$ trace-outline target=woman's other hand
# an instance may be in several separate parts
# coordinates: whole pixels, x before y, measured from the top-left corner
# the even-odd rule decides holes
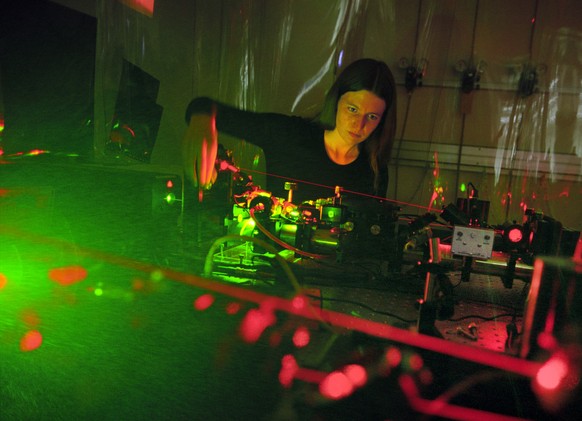
[[[191,116],[189,124],[183,139],[184,162],[186,174],[191,180],[194,186],[199,188],[199,200],[202,200],[204,190],[209,190],[216,179],[217,174],[215,164],[217,156],[218,144],[218,138],[216,126],[216,113],[214,109],[211,115],[201,114],[196,114]]]

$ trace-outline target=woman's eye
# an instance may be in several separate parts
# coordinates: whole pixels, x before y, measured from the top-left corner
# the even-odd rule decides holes
[[[378,120],[379,118],[380,117],[374,114],[372,114],[368,116],[369,120],[374,121]]]
[[[352,106],[348,106],[347,108],[350,113],[355,113],[357,112],[357,108]]]

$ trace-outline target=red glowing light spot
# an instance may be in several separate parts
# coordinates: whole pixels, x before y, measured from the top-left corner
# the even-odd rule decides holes
[[[8,281],[6,275],[5,275],[2,273],[0,273],[0,290],[1,290],[6,286]]]
[[[20,345],[21,351],[26,352],[32,351],[40,347],[42,343],[43,338],[40,332],[35,330],[31,330],[26,333],[21,340]]]
[[[173,188],[173,184],[172,180],[168,180],[166,183],[166,187],[169,188]]]
[[[319,390],[322,395],[330,399],[338,400],[348,396],[353,392],[354,388],[352,383],[344,373],[335,371],[325,377],[319,385]]]
[[[194,308],[197,310],[202,311],[207,309],[214,303],[215,297],[210,294],[204,294],[196,299],[194,302]]]
[[[226,307],[226,313],[230,315],[234,315],[238,313],[239,312],[241,308],[241,304],[240,303],[232,302],[230,303],[228,303]]]
[[[272,312],[256,309],[252,309],[248,311],[243,320],[240,327],[240,333],[243,340],[249,343],[253,343],[258,340],[266,328],[273,324],[275,322],[275,318]]]
[[[343,370],[344,373],[351,382],[355,387],[361,387],[365,385],[367,381],[367,373],[365,369],[360,365],[356,364],[347,365]]]
[[[523,235],[522,231],[518,228],[514,228],[509,231],[508,235],[508,239],[513,243],[518,243],[523,239]]]
[[[420,370],[423,366],[423,361],[422,357],[417,354],[413,354],[409,357],[408,362],[408,364],[411,369],[416,372]]]
[[[134,291],[138,291],[143,290],[145,286],[145,282],[143,280],[139,279],[134,279],[132,283],[132,288]]]
[[[294,309],[300,310],[304,309],[307,303],[307,298],[304,296],[297,296],[292,299],[292,305]]]
[[[566,191],[563,191],[559,193],[559,197],[569,197],[569,191],[565,190]]]
[[[131,135],[131,136],[135,138],[135,132],[131,127],[126,124],[125,124],[121,127],[124,129],[128,131]]]
[[[558,345],[556,338],[550,333],[546,332],[542,332],[538,335],[537,340],[537,342],[539,346],[543,349],[552,349],[553,347],[557,347]]]
[[[49,279],[60,284],[60,285],[67,286],[77,283],[84,280],[87,276],[87,270],[80,266],[70,266],[68,267],[56,268],[49,270]]]
[[[418,377],[420,381],[423,385],[427,386],[433,383],[434,378],[432,373],[429,369],[425,368],[420,371]]]
[[[146,16],[151,17],[153,16],[154,10],[155,0],[121,0],[123,4]]]
[[[293,336],[293,342],[296,347],[300,348],[304,347],[308,345],[310,341],[310,334],[309,330],[305,327],[301,325],[295,332]]]
[[[295,359],[292,355],[288,354],[283,357],[281,363],[281,369],[279,373],[278,379],[282,386],[287,388],[290,387],[297,372],[299,367]]]
[[[147,279],[136,278],[132,280],[132,285],[131,287],[133,291],[142,294],[147,294],[155,292],[162,288],[162,284],[154,279],[151,280]]]
[[[536,375],[536,381],[539,386],[547,390],[553,390],[559,387],[562,381],[568,375],[568,364],[562,356],[557,356],[550,359],[541,367]]]
[[[387,350],[386,355],[386,361],[389,366],[394,368],[401,364],[402,358],[402,354],[401,352],[398,348],[392,347]]]

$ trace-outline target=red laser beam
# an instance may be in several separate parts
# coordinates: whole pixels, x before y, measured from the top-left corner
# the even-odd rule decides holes
[[[354,317],[343,313],[307,306],[303,308],[295,306],[291,300],[231,285],[220,283],[194,275],[167,268],[161,268],[155,265],[93,249],[80,247],[61,239],[46,237],[16,228],[0,224],[0,234],[15,237],[20,239],[49,245],[100,260],[110,264],[150,274],[160,272],[166,279],[225,295],[244,301],[256,303],[262,307],[251,314],[248,328],[241,326],[248,339],[252,340],[267,327],[270,318],[275,310],[338,327],[360,332],[375,337],[439,353],[451,357],[473,362],[502,370],[529,378],[533,378],[541,366],[539,362],[521,359],[476,348],[463,346],[455,346],[445,339],[412,333],[407,330],[384,324]],[[258,311],[264,313],[254,318]]]
[[[280,178],[289,181],[312,186],[324,188],[334,191],[336,186],[330,186],[307,181],[299,179],[272,174],[253,169],[241,168],[241,171],[248,173],[252,173],[259,174],[271,177]],[[342,190],[343,193],[347,193],[369,198],[380,200],[392,203],[406,207],[413,207],[421,209],[430,211],[432,208],[402,201],[395,200],[373,195],[345,189],[346,190]]]

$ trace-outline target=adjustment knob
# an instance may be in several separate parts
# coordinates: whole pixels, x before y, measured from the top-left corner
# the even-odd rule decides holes
[[[297,190],[298,188],[298,186],[296,182],[285,182],[285,183],[284,187],[287,192],[288,190],[288,199],[287,197],[288,202],[292,202],[293,198],[293,191]]]

